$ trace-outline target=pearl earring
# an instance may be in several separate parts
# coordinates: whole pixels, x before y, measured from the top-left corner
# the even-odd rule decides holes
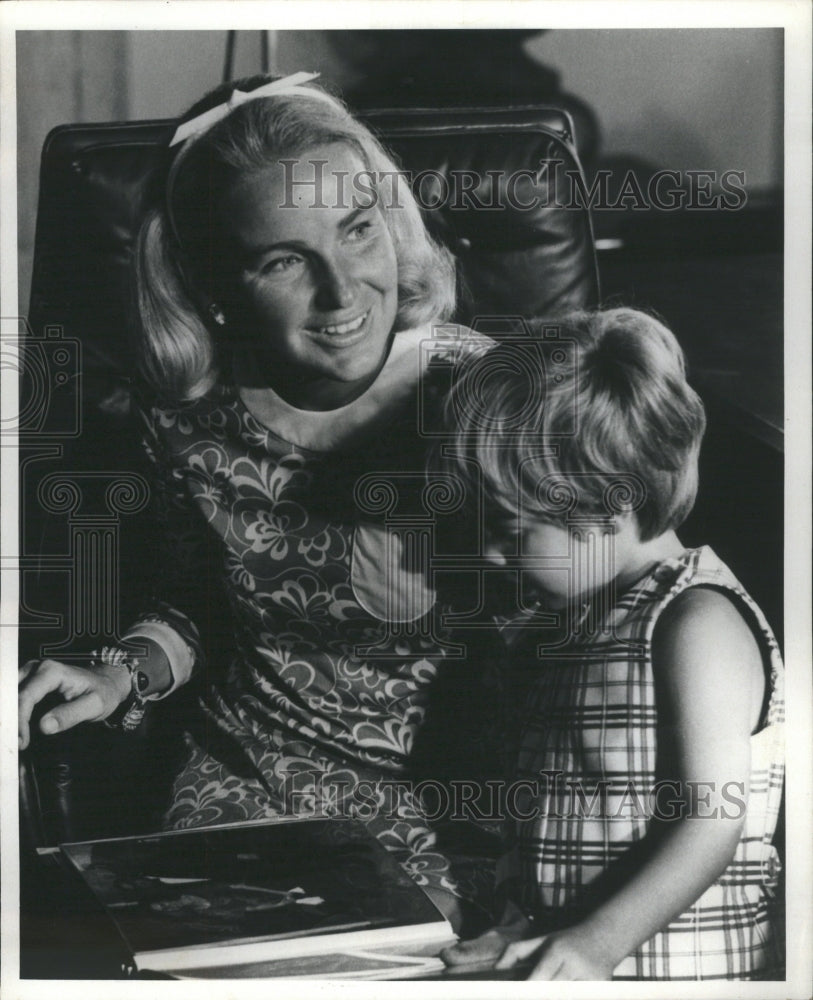
[[[209,307],[209,313],[213,321],[220,326],[224,326],[226,322],[225,316],[221,308],[216,303],[212,303]]]

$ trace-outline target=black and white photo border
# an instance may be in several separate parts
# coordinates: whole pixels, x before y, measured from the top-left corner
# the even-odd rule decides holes
[[[787,671],[787,907],[788,973],[786,982],[545,984],[447,983],[385,984],[234,981],[230,983],[46,982],[19,978],[19,902],[16,689],[18,597],[18,478],[16,442],[13,433],[2,438],[0,529],[1,553],[0,683],[0,795],[2,878],[2,964],[0,994],[13,999],[59,995],[64,998],[154,996],[260,997],[272,989],[284,996],[484,996],[607,997],[704,997],[800,1000],[811,995],[813,942],[810,901],[813,897],[812,815],[813,701],[811,694],[811,353],[811,6],[806,0],[721,2],[714,0],[567,0],[560,2],[457,0],[375,2],[290,0],[264,2],[175,0],[168,2],[10,2],[0,4],[0,312],[4,335],[12,337],[28,307],[17,299],[16,92],[16,35],[17,31],[104,30],[112,31],[183,30],[354,28],[628,28],[783,28],[785,43],[785,310],[785,659]],[[2,372],[2,428],[14,427],[19,416],[17,367],[4,356]]]

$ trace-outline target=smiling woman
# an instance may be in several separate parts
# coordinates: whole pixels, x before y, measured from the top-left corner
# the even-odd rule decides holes
[[[305,409],[333,409],[357,397],[375,380],[389,353],[397,307],[397,263],[392,238],[372,193],[354,207],[347,206],[342,179],[362,174],[366,167],[355,152],[337,144],[314,150],[295,164],[291,175],[278,163],[238,183],[226,197],[218,214],[226,245],[234,251],[236,270],[223,281],[222,300],[229,315],[239,315],[241,326],[251,340],[255,364],[246,364],[290,403]],[[316,164],[325,167],[317,193],[306,183]]]
[[[177,828],[269,818],[294,813],[360,816],[450,916],[460,917],[458,900],[476,896],[475,879],[491,884],[481,855],[470,865],[460,852],[442,849],[411,785],[413,747],[430,708],[448,649],[435,594],[422,566],[408,560],[377,498],[398,497],[399,517],[426,517],[421,507],[424,455],[416,406],[431,416],[433,395],[424,345],[454,304],[454,269],[449,255],[430,240],[411,194],[382,198],[376,180],[397,175],[395,165],[369,132],[337,101],[298,76],[274,82],[259,77],[217,90],[193,107],[181,122],[156,185],[157,197],[140,233],[136,271],[146,451],[154,463],[156,509],[165,531],[146,613],[90,671],[53,661],[27,664],[22,676],[20,744],[28,744],[31,711],[51,691],[61,692],[65,701],[44,715],[39,728],[48,734],[88,720],[120,721],[132,729],[150,699],[163,698],[191,679],[200,689],[198,704],[185,736],[186,753],[166,813],[166,825]],[[471,351],[481,342],[467,335],[448,346],[449,354]],[[357,484],[374,482],[370,501],[361,508]]]

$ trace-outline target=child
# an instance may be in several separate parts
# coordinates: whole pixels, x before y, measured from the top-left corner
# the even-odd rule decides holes
[[[446,449],[445,467],[482,495],[487,557],[516,569],[537,592],[546,611],[559,609],[568,626],[567,638],[525,626],[532,643],[534,673],[520,731],[515,775],[527,798],[510,800],[514,845],[501,866],[506,909],[500,926],[443,954],[449,965],[497,960],[497,969],[529,961],[536,980],[781,978],[777,886],[778,858],[772,843],[782,788],[782,667],[777,645],[759,608],[709,547],[685,550],[675,533],[696,499],[698,451],[705,424],[702,402],[686,382],[682,353],[672,334],[656,319],[628,308],[573,315],[559,322],[558,364],[540,350],[549,328],[526,344],[498,347],[466,366],[446,405],[454,443]]]

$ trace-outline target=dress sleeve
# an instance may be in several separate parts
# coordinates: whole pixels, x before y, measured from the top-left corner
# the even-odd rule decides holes
[[[168,662],[172,680],[170,687],[148,697],[154,700],[165,697],[207,669],[207,661],[217,658],[216,650],[220,647],[229,631],[225,615],[225,596],[222,592],[222,571],[215,563],[212,541],[200,516],[188,500],[182,481],[174,472],[159,435],[150,409],[142,403],[137,410],[142,426],[142,443],[148,462],[151,490],[150,544],[142,557],[151,560],[144,607],[122,637],[127,642],[146,640],[159,646]]]

